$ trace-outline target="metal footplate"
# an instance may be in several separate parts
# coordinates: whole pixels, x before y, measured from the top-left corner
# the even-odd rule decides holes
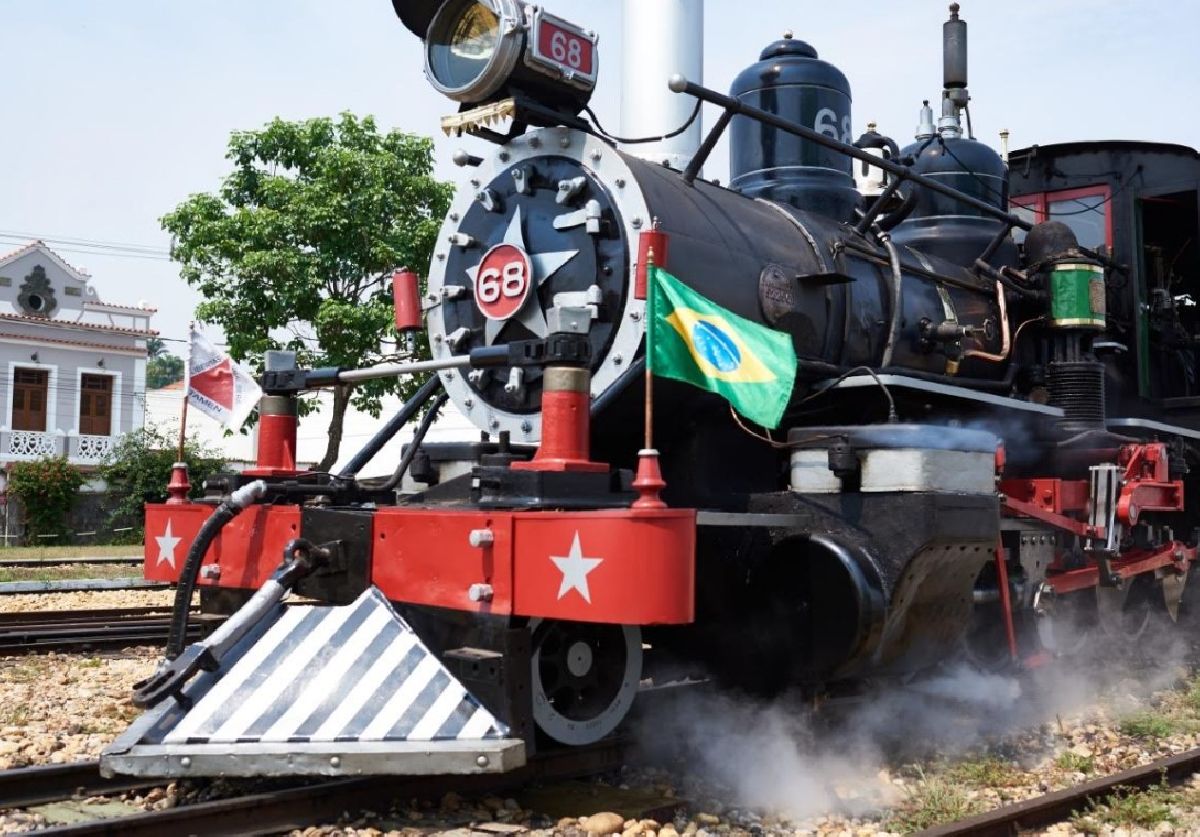
[[[351,775],[376,774],[411,775],[504,772],[525,764],[525,746],[441,664],[376,588],[369,589],[349,606],[282,605],[230,650],[217,671],[201,673],[182,690],[184,701],[166,700],[142,716],[101,755],[101,772],[148,776]]]

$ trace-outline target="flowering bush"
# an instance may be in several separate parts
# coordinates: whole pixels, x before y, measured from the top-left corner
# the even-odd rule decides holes
[[[61,536],[65,534],[68,516],[76,500],[80,486],[84,483],[84,476],[62,457],[47,457],[35,461],[14,463],[10,469],[8,492],[20,501],[25,513],[26,538],[29,543],[43,543],[48,535]]]

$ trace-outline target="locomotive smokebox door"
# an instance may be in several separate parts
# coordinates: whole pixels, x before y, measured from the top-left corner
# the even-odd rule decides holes
[[[203,672],[181,689],[182,700],[168,697],[141,717],[101,755],[102,772],[167,777],[181,776],[458,774],[508,771],[525,764],[525,744],[445,667],[376,588],[369,588],[348,606],[280,605],[221,660],[217,671]]]

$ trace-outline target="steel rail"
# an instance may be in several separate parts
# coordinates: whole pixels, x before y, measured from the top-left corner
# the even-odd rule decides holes
[[[1200,747],[1107,776],[1091,780],[1072,787],[999,808],[968,818],[918,832],[925,837],[956,837],[960,835],[979,835],[983,837],[1006,837],[1025,830],[1041,828],[1064,820],[1087,806],[1089,802],[1108,796],[1144,789],[1161,783],[1178,784],[1187,780],[1200,769]]]
[[[169,631],[170,615],[162,612],[125,614],[109,611],[93,616],[70,611],[57,613],[58,620],[39,613],[30,620],[7,619],[0,621],[0,653],[14,654],[79,649],[110,648],[164,642]],[[199,638],[212,620],[203,618],[194,621],[190,634],[191,638]]]
[[[623,740],[611,740],[590,746],[538,754],[524,768],[504,774],[479,774],[464,776],[391,777],[385,776],[313,782],[277,790],[224,799],[43,830],[42,835],[120,835],[124,837],[158,837],[163,834],[184,833],[191,835],[270,834],[336,821],[344,812],[374,808],[393,799],[427,798],[439,796],[452,788],[456,793],[475,795],[498,792],[536,780],[576,778],[618,768],[626,759],[626,746]]]
[[[80,796],[92,796],[122,792],[166,784],[163,780],[124,776],[108,778],[99,775],[99,761],[91,760],[58,765],[44,765],[4,770],[0,771],[0,809],[25,807]]]
[[[169,603],[159,606],[148,606],[124,608],[84,609],[6,612],[0,612],[0,629],[7,625],[38,623],[58,623],[91,619],[97,620],[127,617],[131,618],[144,616],[170,613],[171,609]]]
[[[129,566],[142,564],[144,560],[141,556],[118,557],[104,556],[102,557],[58,559],[51,558],[37,559],[0,559],[0,569],[14,569],[60,567],[66,566],[77,567],[92,565],[125,565]]]
[[[100,590],[166,590],[172,586],[168,583],[149,581],[139,577],[121,578],[73,579],[54,581],[24,581],[0,582],[0,595],[14,595],[71,592],[90,592]]]

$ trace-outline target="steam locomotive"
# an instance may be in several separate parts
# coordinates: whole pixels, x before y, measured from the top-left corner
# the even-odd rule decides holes
[[[1108,141],[1028,148],[1004,157],[970,135],[965,26],[955,3],[944,27],[944,93],[906,147],[873,130],[853,138],[848,79],[791,34],[767,46],[725,96],[677,74],[665,92],[694,117],[707,102],[721,115],[691,156],[635,156],[602,130],[587,106],[600,68],[596,34],[519,0],[392,0],[401,22],[424,42],[428,80],[461,107],[442,127],[495,143],[488,157],[456,153],[466,177],[445,220],[426,282],[407,269],[393,277],[400,331],[427,327],[432,359],[359,370],[301,370],[282,352],[267,358],[257,468],[208,480],[206,501],[188,503],[183,473],[168,504],[147,506],[146,577],[179,583],[175,625],[164,665],[134,695],[150,711],[104,754],[106,770],[161,775],[497,771],[516,767],[542,746],[593,744],[616,730],[640,691],[691,673],[766,693],[920,670],[962,654],[990,667],[1137,637],[1179,616],[1197,544],[1194,464],[1200,432],[1196,294],[1199,162],[1192,148]],[[653,379],[653,413],[647,418],[645,283],[651,261],[727,311],[791,336],[799,370],[780,430],[752,426],[718,396],[668,379]],[[296,397],[305,390],[385,375],[432,373],[418,393],[338,475],[298,472],[295,461]],[[424,432],[447,401],[481,430],[477,443],[428,444]],[[404,425],[418,424],[392,479],[358,480],[358,472]],[[184,647],[187,607],[196,588],[204,610],[230,616],[210,638]],[[701,169],[726,131],[731,153],[729,186],[706,181]],[[292,590],[318,602],[284,604]]]

